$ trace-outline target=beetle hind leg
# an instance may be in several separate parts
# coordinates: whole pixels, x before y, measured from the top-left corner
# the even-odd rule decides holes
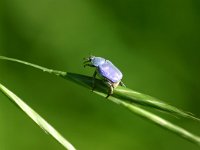
[[[121,80],[119,84],[122,86],[126,87],[126,86]]]
[[[112,83],[109,81],[107,81],[109,87],[107,97],[106,95],[106,99],[111,95],[112,95],[114,90],[114,86],[113,83]]]

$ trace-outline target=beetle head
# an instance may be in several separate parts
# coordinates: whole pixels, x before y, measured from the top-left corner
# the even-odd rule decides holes
[[[93,65],[92,62],[92,60],[96,57],[91,55],[88,57],[84,58],[84,63],[83,61],[84,67],[87,66],[92,66]]]
[[[103,64],[103,62],[104,64],[106,60],[104,58],[100,57],[91,56],[87,58],[84,58],[85,62],[84,60],[84,67],[87,66],[93,67],[97,67]]]
[[[89,57],[83,58],[84,60],[84,62],[91,62],[93,58],[94,60],[95,56],[90,55]]]

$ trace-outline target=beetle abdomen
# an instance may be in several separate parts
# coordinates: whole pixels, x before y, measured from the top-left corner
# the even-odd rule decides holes
[[[106,62],[99,66],[98,67],[98,71],[100,75],[109,80],[113,82],[114,83],[119,82],[122,78],[123,75],[122,74],[110,61],[106,60]]]

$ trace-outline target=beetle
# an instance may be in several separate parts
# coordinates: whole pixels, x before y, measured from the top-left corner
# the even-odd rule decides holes
[[[95,67],[95,72],[94,70],[93,78],[92,91],[94,90],[95,86],[95,81],[96,75],[100,77],[101,79],[105,81],[105,82],[108,86],[109,87],[108,91],[108,95],[105,97],[107,98],[114,93],[113,92],[113,91],[118,85],[125,86],[123,82],[121,81],[123,76],[123,75],[119,69],[114,65],[113,65],[111,61],[107,60],[104,58],[100,57],[90,56],[91,57],[84,58],[84,67],[88,66],[91,67]]]

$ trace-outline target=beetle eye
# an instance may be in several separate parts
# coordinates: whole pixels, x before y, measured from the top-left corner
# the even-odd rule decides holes
[[[94,59],[94,56],[90,56],[89,59],[90,61]]]

